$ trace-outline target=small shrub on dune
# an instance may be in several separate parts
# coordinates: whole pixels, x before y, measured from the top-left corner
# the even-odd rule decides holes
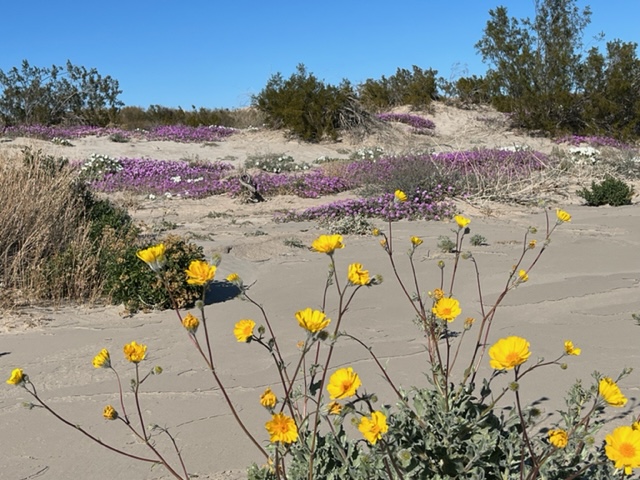
[[[589,206],[597,206],[606,205],[615,206],[630,205],[634,193],[633,188],[621,180],[612,177],[608,177],[599,183],[592,182],[590,189],[584,188],[576,192],[578,196],[583,197]]]

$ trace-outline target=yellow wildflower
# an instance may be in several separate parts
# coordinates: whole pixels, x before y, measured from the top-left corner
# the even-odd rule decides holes
[[[95,368],[110,368],[111,365],[110,360],[110,355],[107,349],[102,349],[93,359],[92,363]]]
[[[627,398],[624,396],[614,380],[609,377],[603,377],[599,383],[599,393],[608,405],[615,407],[623,407],[627,402]]]
[[[580,348],[576,348],[572,342],[573,341],[567,340],[564,342],[564,346],[566,354],[569,355],[577,356],[581,354],[581,350]]]
[[[133,363],[138,363],[145,359],[146,354],[147,346],[143,344],[137,344],[134,340],[130,344],[126,344],[123,349],[126,360]]]
[[[361,384],[361,381],[358,375],[353,370],[351,366],[347,368],[342,368],[336,371],[331,375],[327,389],[330,395],[330,400],[339,399],[343,399],[355,395],[357,390]]]
[[[527,282],[529,278],[527,273],[525,270],[521,269],[518,273],[519,280],[522,284],[523,283]]]
[[[19,385],[23,383],[25,379],[25,376],[22,369],[18,368],[17,368],[13,370],[12,371],[10,378],[6,381],[7,384],[14,385]]]
[[[339,403],[334,401],[334,402],[329,403],[327,406],[327,410],[330,415],[338,415],[341,413],[343,406]]]
[[[366,285],[370,283],[369,274],[368,270],[364,270],[362,264],[358,263],[354,263],[348,266],[348,279],[352,284],[357,285]]]
[[[321,310],[313,310],[309,307],[296,313],[295,316],[300,326],[309,332],[315,333],[327,327],[331,321]]]
[[[529,241],[528,246],[529,249],[534,249],[536,247],[537,243],[538,242],[534,239]]]
[[[379,229],[377,228],[373,228],[372,231],[372,235],[375,236],[379,236],[381,233]]]
[[[613,461],[616,469],[624,469],[625,475],[630,475],[633,469],[640,467],[640,430],[635,430],[631,427],[626,425],[618,427],[610,434],[605,437],[605,452],[608,458]]]
[[[118,418],[118,414],[116,410],[110,405],[108,405],[104,407],[103,412],[103,417],[106,419],[111,420],[115,420]]]
[[[565,448],[568,443],[568,436],[567,432],[561,429],[557,429],[553,430],[548,430],[548,437],[549,441],[554,447],[559,448]]]
[[[266,408],[271,409],[275,408],[277,401],[277,397],[268,386],[260,397],[260,404]]]
[[[208,262],[200,260],[194,260],[189,264],[189,268],[185,271],[187,278],[187,283],[190,285],[196,285],[201,286],[210,283],[214,278],[217,267],[214,265],[210,265]]]
[[[561,223],[570,222],[572,217],[569,213],[565,211],[560,209],[556,209],[556,214],[558,222]]]
[[[239,275],[235,273],[231,273],[226,277],[226,281],[232,283],[238,282],[240,279]]]
[[[401,202],[406,202],[407,200],[407,196],[404,192],[400,190],[396,190],[394,193],[394,201]]]
[[[256,325],[254,321],[249,319],[242,319],[235,324],[233,332],[238,342],[247,342],[251,339],[253,335],[253,331]]]
[[[461,215],[457,215],[453,217],[455,218],[454,219],[460,229],[464,229],[465,228],[469,225],[470,221],[471,220]]]
[[[294,420],[283,413],[278,413],[273,415],[270,421],[266,422],[265,427],[270,436],[270,440],[272,443],[279,442],[286,444],[292,443],[296,441],[298,437],[298,431]]]
[[[410,239],[411,242],[414,247],[416,247],[422,244],[423,242],[424,241],[420,238],[416,236],[411,236]]]
[[[438,300],[435,305],[432,309],[432,313],[436,315],[436,317],[449,322],[453,321],[455,318],[461,314],[461,309],[458,300],[451,298],[443,297]]]
[[[358,428],[367,441],[373,445],[375,445],[382,437],[382,435],[388,431],[388,426],[386,422],[386,417],[382,412],[376,411],[372,411],[371,417],[363,416],[360,421]]]
[[[165,248],[164,244],[157,244],[159,245],[152,246],[146,249],[141,250],[137,252],[137,257],[146,263],[154,272],[158,272],[165,266],[166,262],[165,252]]]
[[[467,317],[464,322],[464,328],[465,330],[469,330],[475,322],[475,318],[471,317]]]
[[[334,234],[336,235],[320,235],[317,239],[312,242],[311,249],[319,253],[325,253],[331,255],[333,254],[334,250],[344,248],[343,239],[342,235]]]
[[[509,370],[527,361],[531,353],[529,350],[530,343],[525,339],[517,336],[511,336],[498,340],[489,350],[490,362],[490,366],[497,370]]]
[[[444,296],[444,292],[442,289],[438,288],[435,288],[431,295],[435,300],[439,300],[443,298]]]
[[[199,326],[199,322],[198,318],[197,318],[190,313],[186,313],[188,314],[182,319],[182,324],[185,329],[189,332],[195,334]]]

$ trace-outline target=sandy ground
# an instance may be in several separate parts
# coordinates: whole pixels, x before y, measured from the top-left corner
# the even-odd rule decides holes
[[[91,359],[102,347],[111,350],[114,365],[127,385],[134,372],[119,352],[132,340],[149,345],[143,370],[162,365],[163,375],[150,377],[141,388],[143,421],[170,428],[182,449],[189,472],[201,479],[243,479],[248,463],[265,461],[236,426],[220,392],[172,311],[124,315],[122,307],[25,307],[2,313],[0,324],[0,370],[7,378],[13,368],[24,368],[44,400],[63,416],[108,443],[141,455],[144,451],[122,425],[102,419],[104,404],[118,405],[117,384],[112,372],[91,367]],[[640,209],[637,204],[618,208],[581,206],[579,197],[568,197],[561,206],[573,214],[571,223],[561,225],[527,282],[508,295],[498,313],[489,341],[510,335],[524,336],[531,342],[532,357],[556,358],[563,350],[563,340],[570,339],[583,350],[582,356],[569,358],[567,371],[552,367],[534,372],[522,385],[522,394],[527,401],[549,397],[541,406],[549,414],[562,407],[562,397],[575,378],[588,382],[594,370],[615,377],[623,367],[638,367],[640,330],[630,316],[640,311]],[[183,234],[202,244],[207,254],[223,253],[217,279],[236,271],[252,287],[249,294],[266,308],[287,361],[297,361],[296,343],[305,337],[293,315],[305,307],[320,308],[328,258],[303,248],[286,246],[284,240],[295,239],[307,246],[321,232],[314,223],[273,224],[272,213],[279,208],[300,207],[327,201],[281,197],[250,206],[223,196],[196,200],[124,198],[134,217],[151,228],[171,224],[170,232]],[[87,158],[91,153],[164,159],[226,160],[240,165],[248,155],[283,152],[308,163],[322,155],[344,156],[365,145],[381,145],[396,151],[422,145],[429,148],[452,149],[525,145],[547,152],[554,146],[549,140],[529,138],[507,131],[500,115],[493,112],[461,111],[438,106],[433,118],[438,128],[434,137],[391,134],[362,141],[306,145],[272,132],[245,132],[217,144],[204,146],[140,141],[122,145],[96,138],[75,140],[72,148],[20,139],[1,145],[5,149],[30,144],[73,159]],[[107,452],[41,409],[27,410],[22,404],[31,400],[23,389],[6,385],[0,389],[0,477],[10,479],[114,478],[157,479],[170,478],[165,471]],[[345,274],[349,263],[358,262],[386,279],[382,285],[359,291],[344,323],[344,330],[370,345],[399,385],[425,385],[423,373],[428,369],[421,334],[412,322],[412,311],[376,238],[345,236],[346,248],[336,253],[338,269]],[[257,399],[267,385],[277,390],[277,371],[265,351],[255,344],[238,344],[232,334],[233,326],[241,318],[252,318],[261,324],[259,311],[249,303],[235,299],[207,304],[205,310],[212,333],[212,344],[218,372],[244,421],[262,444],[269,440],[263,425],[270,418]],[[538,208],[459,203],[460,211],[472,219],[471,230],[487,238],[488,245],[470,248],[481,270],[484,304],[490,304],[502,290],[510,269],[521,253],[525,231],[530,225],[540,229],[535,238],[542,240],[546,215]],[[436,246],[439,235],[452,235],[452,224],[444,222],[400,222],[393,225],[398,264],[404,279],[409,279],[406,252],[411,234],[425,239],[415,258],[421,291],[439,286],[438,260],[445,260],[447,277],[451,272],[453,255],[440,253]],[[339,343],[330,367],[354,366],[368,392],[377,392],[381,402],[393,403],[393,396],[365,350],[347,339]],[[472,263],[460,264],[455,292],[463,306],[463,316],[481,316]],[[634,406],[639,395],[640,377],[635,371],[620,384]],[[329,296],[328,316],[336,314],[335,296]],[[162,451],[170,451],[164,437],[156,438]]]

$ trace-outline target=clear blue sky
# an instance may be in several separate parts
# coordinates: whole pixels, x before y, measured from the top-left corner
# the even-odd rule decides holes
[[[309,72],[334,85],[346,78],[357,84],[367,79],[393,75],[397,68],[435,68],[445,78],[484,73],[486,68],[474,48],[487,22],[489,9],[504,4],[512,17],[534,17],[534,0],[401,0],[396,2],[372,0],[277,1],[229,0],[222,2],[214,0],[152,1],[145,0],[73,1],[31,0],[4,2],[0,11],[0,69],[6,71],[27,59],[31,65],[46,67],[65,64],[67,60],[117,79],[123,92],[120,98],[127,105],[146,107],[152,104],[174,107],[236,108],[249,105],[251,95],[259,92],[272,74],[279,72],[288,77],[299,63],[305,63]],[[578,0],[580,8],[590,4],[593,14],[585,39],[587,46],[598,45],[591,39],[598,31],[606,34],[605,40],[618,39],[640,43],[640,0]]]

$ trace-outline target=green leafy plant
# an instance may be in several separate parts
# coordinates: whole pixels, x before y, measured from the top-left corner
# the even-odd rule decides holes
[[[256,168],[266,172],[273,173],[293,172],[309,170],[312,167],[306,162],[295,162],[295,159],[289,155],[285,154],[269,154],[265,155],[261,155],[249,156],[244,163],[245,168]]]
[[[104,232],[114,247],[103,255],[101,262],[105,265],[106,271],[105,292],[113,303],[123,304],[128,311],[134,312],[142,309],[167,308],[175,304],[181,308],[193,305],[200,297],[201,290],[184,283],[184,272],[192,261],[204,259],[202,247],[187,241],[180,236],[170,235],[162,239],[166,249],[166,266],[163,270],[160,278],[136,257],[140,246],[133,234],[123,238],[117,238],[115,230]]]
[[[480,246],[487,245],[487,239],[483,236],[479,234],[473,234],[475,235],[471,236],[469,241],[472,246]]]
[[[633,188],[621,180],[612,177],[608,177],[599,183],[593,182],[590,189],[584,188],[576,192],[580,197],[584,198],[588,206],[598,206],[605,205],[618,206],[631,204],[631,199],[634,193]]]
[[[284,128],[305,141],[318,142],[326,137],[337,139],[340,130],[357,128],[372,123],[371,116],[358,105],[351,85],[345,81],[339,86],[328,85],[306,70],[305,66],[300,64],[292,75],[286,80],[279,73],[271,77],[262,91],[252,98],[252,104],[265,115],[267,124],[275,128]]]
[[[331,234],[352,235],[366,235],[370,234],[374,227],[373,223],[364,215],[356,214],[358,215],[350,215],[335,219],[324,219],[319,222],[320,226]]]
[[[444,253],[455,253],[457,245],[450,237],[442,235],[438,237],[437,247]]]

